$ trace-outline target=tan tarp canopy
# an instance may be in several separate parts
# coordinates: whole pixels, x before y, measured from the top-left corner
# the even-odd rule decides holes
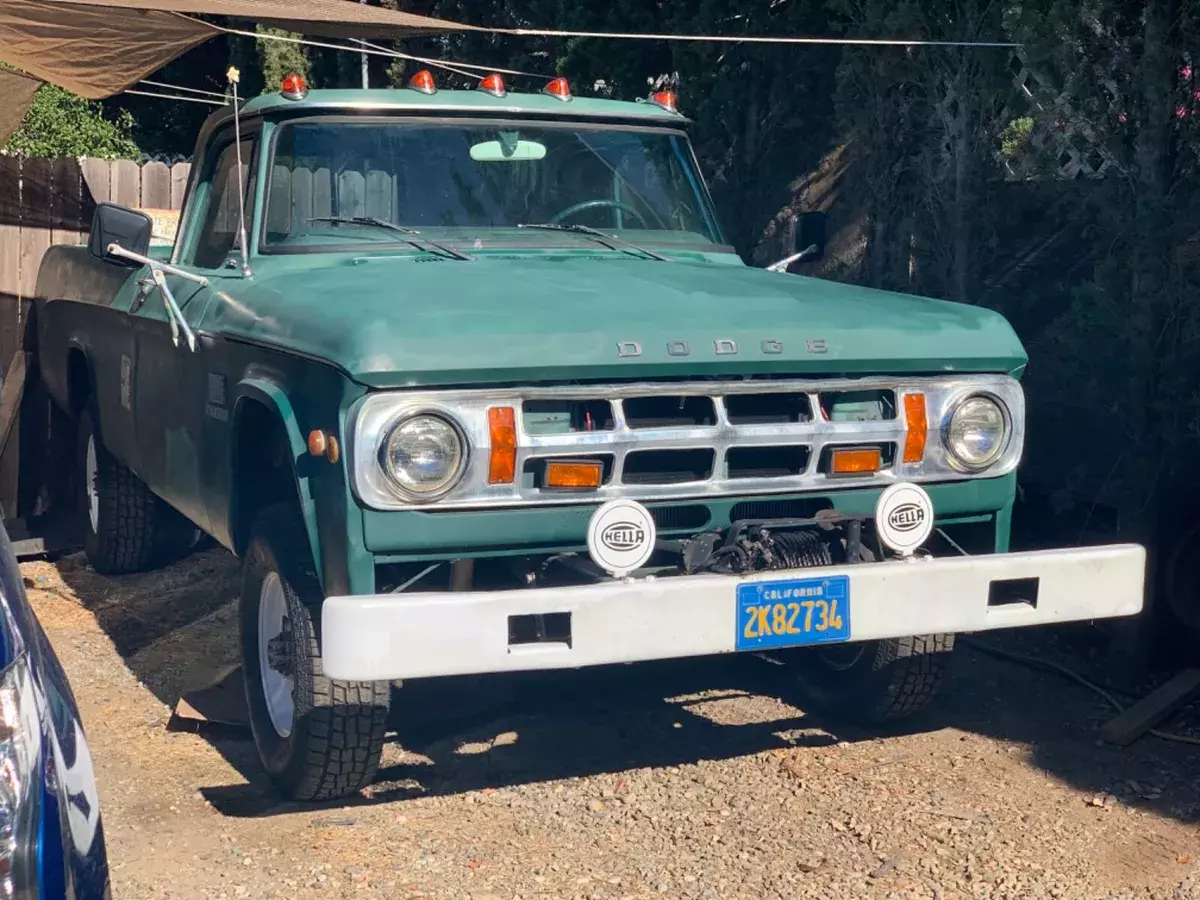
[[[469,26],[346,0],[68,0],[0,0],[0,61],[88,98],[99,99],[121,92],[196,45],[220,33],[218,28],[189,16],[218,15],[246,19],[312,35],[347,37],[372,37],[440,33],[473,29]],[[5,88],[0,98],[0,126],[15,115],[18,122],[23,118],[31,93],[21,102]]]
[[[20,126],[29,105],[42,82],[23,73],[0,68],[0,145],[4,144],[12,133]]]

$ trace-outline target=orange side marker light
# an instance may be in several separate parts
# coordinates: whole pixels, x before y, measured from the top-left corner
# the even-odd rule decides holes
[[[830,474],[836,475],[865,474],[879,471],[882,466],[882,454],[878,448],[843,448],[833,450],[831,454]]]
[[[544,478],[545,485],[550,488],[571,489],[595,489],[601,486],[603,475],[603,463],[597,461],[577,462],[552,461],[547,463]]]
[[[516,442],[515,415],[512,407],[494,407],[488,409],[488,417],[490,441],[489,484],[512,484],[515,479],[516,455]]]
[[[917,463],[922,462],[928,435],[927,407],[925,395],[921,393],[913,393],[904,395],[904,407],[907,430],[903,458],[903,463]]]

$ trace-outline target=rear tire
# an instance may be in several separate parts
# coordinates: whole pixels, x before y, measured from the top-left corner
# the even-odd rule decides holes
[[[341,798],[357,793],[372,782],[377,772],[384,740],[390,699],[390,683],[334,681],[323,675],[319,639],[323,593],[316,577],[304,523],[294,504],[278,504],[265,509],[256,521],[244,559],[240,605],[240,626],[245,689],[252,733],[262,764],[282,794],[294,800],[313,801]]]
[[[115,575],[143,571],[151,567],[155,548],[155,525],[161,503],[137,476],[108,452],[100,437],[94,413],[86,408],[79,419],[76,468],[79,490],[78,506],[87,559],[97,573]]]
[[[831,717],[869,726],[875,726],[908,718],[925,710],[937,696],[954,647],[954,634],[935,634],[839,645],[835,648],[818,648],[793,651],[786,655],[787,666],[795,671],[799,690],[808,705]]]

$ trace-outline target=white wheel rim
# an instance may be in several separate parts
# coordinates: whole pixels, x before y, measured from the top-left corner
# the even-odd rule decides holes
[[[264,697],[271,722],[280,737],[287,738],[291,732],[294,720],[293,679],[272,668],[269,661],[269,643],[283,634],[287,612],[286,598],[281,580],[276,573],[272,572],[266,576],[261,586],[258,622],[258,643],[259,665]]]
[[[89,436],[87,445],[85,467],[86,465],[86,489],[88,504],[89,521],[93,532],[98,534],[99,514],[98,467],[94,436]]]

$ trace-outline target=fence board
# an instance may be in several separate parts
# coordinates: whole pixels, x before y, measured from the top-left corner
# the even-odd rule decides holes
[[[51,244],[80,244],[83,238],[83,231],[81,205],[82,197],[82,174],[78,162],[73,159],[59,159],[52,163],[51,226]]]
[[[163,162],[148,162],[141,168],[141,206],[145,208],[158,209],[169,209],[171,201],[171,175],[170,170]]]
[[[135,208],[141,205],[141,170],[137,163],[131,160],[118,160],[111,165],[110,174],[112,201],[126,207]]]
[[[20,277],[19,245],[20,225],[20,190],[21,162],[18,158],[0,156],[0,294],[16,295],[19,291]],[[13,352],[13,348],[0,345],[0,352]],[[0,371],[7,360],[6,356],[0,360]]]
[[[19,293],[23,300],[35,296],[37,276],[42,257],[50,245],[52,165],[47,159],[25,159],[22,170],[22,209],[20,243],[20,268]]]
[[[190,174],[191,164],[185,162],[176,164],[171,168],[170,177],[170,209],[181,209],[183,204],[188,179]]]
[[[83,204],[84,211],[83,226],[90,228],[92,210],[95,204],[111,201],[111,165],[105,160],[88,158],[83,160],[81,165],[84,191]]]
[[[170,167],[157,161],[141,166],[130,159],[112,163],[97,159],[24,160],[0,155],[0,373],[7,372],[18,354],[35,352],[31,300],[36,293],[37,279],[43,256],[52,243],[76,244],[84,241],[98,202],[114,202],[133,207],[180,209],[191,165],[183,162]],[[7,417],[11,430],[7,446],[0,448],[0,511],[12,518],[34,511],[49,475],[45,456],[50,405],[37,379],[35,357],[29,357],[29,374],[17,417]],[[11,399],[18,384],[4,385]]]

